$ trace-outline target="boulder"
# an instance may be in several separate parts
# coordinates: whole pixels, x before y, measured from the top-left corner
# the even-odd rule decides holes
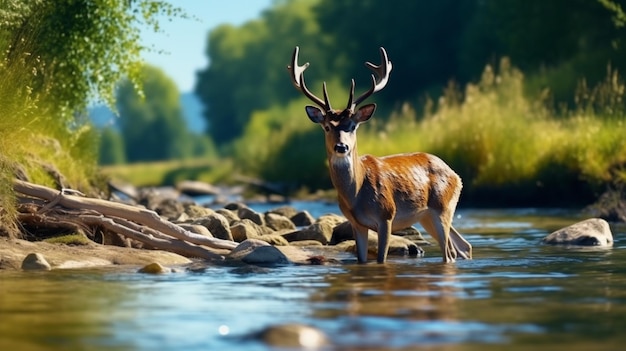
[[[262,229],[255,223],[248,219],[242,219],[234,223],[230,228],[232,236],[234,241],[238,242],[242,242],[248,239],[255,238],[263,234]]]
[[[592,218],[571,225],[567,227],[558,230],[545,237],[542,241],[544,244],[559,245],[595,246],[613,246],[613,237],[608,222],[599,218]]]
[[[421,257],[424,255],[424,250],[411,240],[395,235],[390,235],[388,255],[393,256],[398,256]],[[378,245],[378,236],[374,231],[369,231],[368,236],[368,258],[373,259],[377,259]],[[356,244],[354,240],[347,240],[349,241],[344,241],[337,245],[337,247],[347,252],[356,253]]]
[[[153,274],[160,274],[169,273],[173,270],[166,268],[157,262],[153,262],[145,266],[138,270],[138,273]]]
[[[265,214],[265,222],[266,226],[276,231],[283,230],[294,230],[297,228],[292,221],[287,217],[281,214],[269,212]]]
[[[192,203],[184,203],[183,205],[184,209],[184,213],[186,213],[189,218],[194,219],[207,216],[215,212],[211,209]]]
[[[289,242],[308,240],[314,240],[319,242],[324,245],[328,245],[332,237],[333,231],[334,226],[332,222],[324,220],[325,221],[317,222],[301,230],[295,231],[289,233],[283,234],[284,238]]]
[[[290,263],[287,258],[280,250],[266,242],[256,239],[249,239],[242,242],[226,256],[226,259],[240,261],[250,264],[264,265],[283,264]]]
[[[294,207],[288,206],[281,206],[283,207],[278,207],[268,211],[267,214],[272,213],[281,215],[285,217],[290,218],[297,214],[298,212]]]
[[[259,225],[264,226],[265,225],[264,220],[264,216],[261,214],[249,208],[250,207],[242,206],[244,207],[240,207],[237,211],[238,217],[242,219],[249,219],[255,223]]]
[[[31,253],[26,256],[22,262],[21,267],[24,270],[34,271],[35,270],[51,270],[51,265],[47,261],[43,255],[39,253]]]
[[[224,216],[228,221],[231,226],[237,221],[241,220],[240,219],[235,211],[226,209],[227,208],[224,208],[214,211]]]
[[[281,235],[277,234],[265,234],[267,235],[262,235],[256,238],[256,239],[264,241],[274,246],[288,246],[289,242]]]
[[[213,195],[217,195],[221,192],[218,188],[208,183],[203,182],[199,181],[188,180],[184,180],[177,183],[175,188],[181,193],[190,196]]]
[[[216,212],[210,215],[205,217],[199,218],[193,221],[192,224],[198,224],[206,227],[215,238],[232,241],[233,238],[228,220],[222,215]]]
[[[295,226],[300,227],[308,226],[314,223],[315,219],[309,212],[305,210],[306,211],[301,211],[291,216],[290,217],[291,221],[293,222]]]
[[[270,326],[259,332],[254,336],[272,348],[289,349],[321,349],[328,345],[328,337],[320,330],[310,326],[299,324],[286,324]]]

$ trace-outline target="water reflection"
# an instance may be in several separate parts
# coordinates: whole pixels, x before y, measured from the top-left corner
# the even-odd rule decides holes
[[[448,264],[436,264],[414,267],[417,269],[409,271],[403,265],[392,263],[387,264],[351,265],[346,267],[343,273],[335,274],[325,277],[328,287],[313,294],[310,299],[315,302],[322,301],[328,303],[328,308],[320,308],[315,311],[315,315],[321,318],[335,318],[341,316],[379,316],[420,320],[457,320],[456,305],[458,289],[455,283],[456,266]]]

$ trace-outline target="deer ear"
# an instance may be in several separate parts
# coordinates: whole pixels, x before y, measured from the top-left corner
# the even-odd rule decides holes
[[[353,118],[358,123],[362,123],[367,121],[371,118],[374,113],[376,108],[376,104],[372,103],[373,104],[368,104],[363,106],[358,109]]]
[[[324,113],[320,108],[313,106],[306,106],[305,109],[308,116],[311,121],[315,123],[322,123],[324,120]]]

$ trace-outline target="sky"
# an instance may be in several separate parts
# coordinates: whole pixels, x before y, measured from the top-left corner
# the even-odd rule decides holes
[[[262,11],[270,7],[273,0],[169,0],[174,6],[182,8],[190,15],[197,17],[197,20],[176,18],[171,20],[166,18],[160,21],[162,32],[156,33],[150,30],[142,31],[141,42],[145,46],[164,51],[166,53],[150,52],[145,52],[142,56],[146,63],[159,67],[171,78],[175,81],[181,93],[194,91],[196,72],[207,66],[206,47],[206,40],[209,30],[221,24],[241,25],[247,21],[259,17]]]

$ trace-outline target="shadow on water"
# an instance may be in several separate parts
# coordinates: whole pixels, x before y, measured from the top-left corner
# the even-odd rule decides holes
[[[201,272],[186,272],[157,276],[137,275],[136,269],[55,271],[42,273],[0,272],[0,350],[272,350],[270,346],[244,337],[267,326],[289,323],[303,323],[316,327],[327,334],[333,345],[327,349],[356,350],[418,349],[445,350],[597,350],[620,349],[626,341],[626,254],[622,240],[623,228],[614,227],[615,247],[607,249],[539,246],[540,239],[551,231],[578,220],[575,215],[563,211],[545,212],[532,210],[510,211],[460,211],[454,223],[474,246],[475,260],[444,264],[435,246],[428,247],[425,258],[392,258],[388,263],[360,265],[349,263],[334,266],[232,267],[209,267]],[[333,212],[320,206],[318,212]]]

